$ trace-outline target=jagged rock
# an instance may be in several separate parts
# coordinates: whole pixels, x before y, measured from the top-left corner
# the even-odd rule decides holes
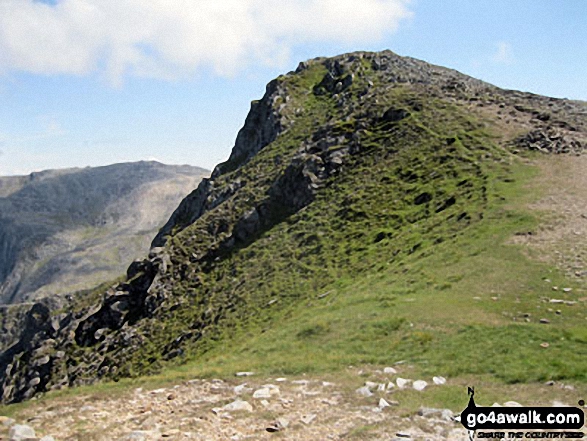
[[[540,129],[531,131],[525,135],[516,140],[515,144],[532,150],[536,150],[547,153],[563,154],[574,153],[581,153],[585,147],[582,142],[576,139],[568,132],[561,131],[549,126],[546,130]]]

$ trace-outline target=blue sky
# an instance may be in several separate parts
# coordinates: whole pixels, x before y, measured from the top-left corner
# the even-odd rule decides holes
[[[42,169],[109,164],[117,162],[154,159],[167,163],[199,165],[210,169],[227,158],[252,101],[262,96],[266,83],[279,74],[294,69],[300,60],[351,51],[391,49],[395,52],[453,68],[503,87],[587,101],[587,2],[583,0],[435,0],[187,0],[1,0],[0,5],[0,175],[25,174]]]

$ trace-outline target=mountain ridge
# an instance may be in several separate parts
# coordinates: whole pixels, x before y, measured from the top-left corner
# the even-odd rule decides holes
[[[0,356],[0,378],[5,402],[19,401],[52,389],[151,373],[163,368],[169,360],[202,356],[241,329],[271,329],[290,308],[329,292],[344,277],[360,277],[380,273],[400,274],[409,256],[429,256],[443,243],[454,241],[479,222],[505,198],[493,182],[510,183],[516,158],[531,153],[581,154],[586,144],[585,107],[571,101],[500,89],[452,70],[386,52],[376,53],[361,52],[303,62],[297,70],[270,82],[262,99],[253,103],[230,157],[183,200],[153,241],[149,257],[128,267],[126,280],[100,294],[91,305],[54,315],[40,305],[29,312],[25,331],[19,342]],[[403,328],[406,318],[394,317],[388,306],[382,306],[377,321],[367,323],[391,341],[398,331],[408,333],[408,345],[421,336]],[[299,331],[299,341],[329,333],[326,324]],[[393,305],[393,297],[381,298],[381,305]]]
[[[30,300],[47,295],[62,294],[92,287],[99,282],[110,279],[123,272],[121,265],[116,263],[121,259],[127,264],[137,256],[137,245],[131,244],[133,235],[137,239],[154,230],[185,192],[207,173],[204,169],[186,166],[166,166],[160,163],[143,161],[108,166],[41,171],[22,176],[0,178],[0,252],[2,264],[0,268],[0,302],[7,303]],[[113,254],[109,259],[99,250],[111,235],[126,236],[120,243],[120,257]],[[102,271],[102,276],[90,277],[92,271]],[[74,266],[78,267],[79,275],[70,274]],[[132,215],[125,204],[135,205]],[[161,189],[148,188],[157,182]],[[147,206],[150,197],[153,201],[152,206]],[[86,276],[91,280],[83,281]]]

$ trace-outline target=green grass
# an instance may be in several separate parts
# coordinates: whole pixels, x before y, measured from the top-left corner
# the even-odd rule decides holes
[[[505,199],[486,211],[483,219],[467,229],[467,233],[436,244],[433,251],[424,249],[382,269],[376,266],[356,277],[338,277],[298,303],[274,312],[270,321],[237,331],[232,338],[218,342],[216,347],[189,363],[196,372],[226,375],[238,370],[252,370],[269,374],[326,373],[361,364],[381,365],[404,359],[417,365],[423,374],[442,374],[451,377],[488,374],[505,383],[532,382],[551,380],[585,381],[587,369],[587,335],[583,332],[586,314],[584,305],[565,306],[562,316],[556,315],[542,299],[551,296],[550,286],[542,281],[546,277],[563,280],[551,267],[527,259],[521,247],[506,243],[515,232],[535,229],[538,219],[517,208],[529,196],[522,189],[535,170],[519,164],[512,167],[513,182],[496,182],[494,190]],[[552,321],[549,325],[538,324],[540,317]],[[547,341],[551,346],[545,350],[539,345]],[[531,314],[529,324],[522,317],[527,313]]]

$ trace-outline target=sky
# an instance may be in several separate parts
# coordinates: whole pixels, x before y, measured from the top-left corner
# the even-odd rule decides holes
[[[30,173],[45,169],[107,165],[125,161],[154,160],[170,164],[190,164],[210,169],[228,157],[253,100],[261,97],[269,80],[296,67],[300,60],[361,50],[391,50],[400,54],[447,66],[502,87],[564,98],[587,100],[587,0],[286,0],[62,0],[0,0],[0,176]]]

